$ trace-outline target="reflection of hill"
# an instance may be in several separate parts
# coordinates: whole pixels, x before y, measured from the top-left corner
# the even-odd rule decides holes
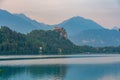
[[[5,66],[1,67],[0,68],[2,71],[0,74],[0,80],[10,80],[8,79],[12,76],[14,76],[18,74],[22,74],[24,71],[22,67],[3,67]]]
[[[14,67],[10,66],[12,67],[0,67],[0,69],[4,70],[3,71],[0,75],[0,80],[12,80],[10,79],[14,77],[14,79],[18,79],[19,76],[20,78],[21,80],[22,78],[20,76],[22,75],[24,77],[28,77],[32,80],[32,77],[34,79],[39,78],[40,79],[44,77],[46,77],[46,78],[50,76],[56,79],[56,78],[63,79],[66,73],[66,67],[61,65],[43,65],[39,66],[32,66],[18,67],[19,66]],[[25,74],[25,75],[22,74],[26,73]],[[17,78],[16,76],[17,74]]]
[[[45,66],[47,65],[43,66],[33,66],[28,68],[28,70],[29,70],[32,77],[39,77],[48,76],[52,76],[56,78],[62,78],[63,79],[66,73],[66,66],[60,65],[51,65]]]

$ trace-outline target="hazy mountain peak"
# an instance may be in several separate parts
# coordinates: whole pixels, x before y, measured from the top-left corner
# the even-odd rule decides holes
[[[85,23],[91,22],[92,23],[96,23],[98,25],[100,25],[95,22],[95,21],[89,19],[79,16],[75,16],[73,17],[68,19],[62,22],[63,23],[70,22],[70,21],[74,22],[78,23],[76,22],[80,23],[84,22]]]
[[[78,16],[74,16],[76,17],[73,17],[64,21],[61,23],[57,25],[57,26],[65,28],[68,33],[68,34],[73,35],[74,35],[80,32],[81,31],[89,30],[98,29],[104,29],[102,26],[93,21],[89,19],[85,19],[85,18]]]
[[[70,19],[80,20],[81,19],[86,19],[80,16],[74,16],[71,18]]]
[[[79,16],[75,16],[73,17],[68,19],[62,22],[62,23],[73,22],[78,22],[86,19],[84,18]]]
[[[49,30],[52,28],[47,25],[34,21],[25,15],[23,14],[13,14],[8,12],[8,11],[0,9],[0,26],[8,26],[9,28],[18,32],[27,33],[31,31],[36,29]]]

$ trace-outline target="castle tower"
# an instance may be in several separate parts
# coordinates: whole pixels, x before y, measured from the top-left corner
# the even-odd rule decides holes
[[[56,27],[55,26],[54,31],[60,32],[60,36],[62,36],[67,39],[67,33],[65,29],[63,28]]]

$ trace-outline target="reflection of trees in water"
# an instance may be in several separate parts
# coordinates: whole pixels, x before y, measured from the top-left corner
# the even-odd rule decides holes
[[[9,78],[14,77],[16,75],[20,75],[26,72],[28,73],[28,77],[30,74],[30,77],[34,78],[38,77],[36,78],[42,78],[40,77],[47,76],[45,77],[50,76],[51,76],[55,78],[55,80],[63,80],[64,77],[66,73],[66,66],[60,65],[41,65],[39,66],[28,66],[22,67],[18,66],[4,67],[0,67],[1,70],[3,70],[1,74],[0,72],[0,80],[2,79],[3,80],[9,80]]]
[[[36,76],[39,77],[47,76],[51,76],[55,78],[55,80],[63,80],[64,77],[66,73],[66,66],[60,65],[46,65],[48,66],[45,65],[43,66],[34,66],[28,67],[31,69],[27,69],[30,71],[31,76],[36,77]]]
[[[0,74],[0,80],[9,80],[10,77],[18,74],[21,74],[25,71],[21,68],[23,67],[5,67],[4,66],[0,67],[0,68],[2,71]]]

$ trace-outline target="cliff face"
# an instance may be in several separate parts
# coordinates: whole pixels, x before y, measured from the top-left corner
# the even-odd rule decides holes
[[[61,36],[67,39],[67,33],[65,29],[63,28],[55,27],[54,30],[55,31],[60,33],[60,37]]]

